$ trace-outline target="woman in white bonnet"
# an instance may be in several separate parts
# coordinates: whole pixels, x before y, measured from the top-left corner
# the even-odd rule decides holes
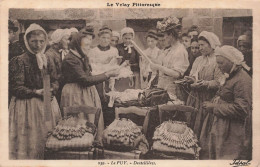
[[[231,46],[222,46],[221,48],[217,49],[215,53],[218,66],[222,73],[225,73],[226,79],[214,99],[210,102],[204,102],[203,107],[209,114],[205,122],[211,117],[209,115],[213,115],[212,127],[209,127],[209,133],[202,133],[201,136],[200,142],[204,143],[201,151],[202,159],[245,159],[249,160],[252,159],[252,80],[245,70],[251,69],[245,64],[243,54],[235,48]],[[203,124],[203,127],[209,125]]]
[[[213,98],[215,94],[219,87],[220,81],[223,76],[219,69],[216,61],[216,57],[214,53],[216,48],[220,46],[220,42],[217,36],[213,32],[202,31],[199,35],[198,41],[200,49],[202,56],[196,58],[193,64],[192,68],[190,72],[190,76],[186,77],[190,83],[191,91],[188,97],[186,104],[187,105],[197,108],[198,112],[187,116],[188,118],[188,122],[190,126],[194,131],[199,139],[202,129],[202,125],[207,114],[202,107],[202,103]]]
[[[51,110],[46,111],[44,106],[43,97],[44,92],[43,85],[48,74],[50,77],[51,90],[53,94],[58,88],[57,79],[53,73],[54,69],[53,64],[48,64],[45,54],[44,54],[47,42],[47,34],[43,28],[36,24],[31,24],[25,33],[24,38],[27,51],[23,54],[13,59],[10,63],[10,85],[13,97],[12,97],[9,109],[9,159],[44,159],[44,150],[48,132],[53,130],[61,116],[58,104],[55,97],[51,100]]]
[[[45,53],[48,60],[49,61],[51,61],[55,66],[55,71],[57,75],[60,86],[60,88],[57,93],[56,96],[56,97],[59,103],[60,101],[60,97],[62,88],[61,75],[61,67],[62,61],[65,57],[65,55],[69,53],[69,44],[70,40],[69,40],[71,33],[72,32],[68,29],[58,29],[54,31],[51,36],[51,40],[50,42],[51,46]]]
[[[124,43],[121,43],[116,46],[118,50],[119,54],[119,56],[122,56],[122,59],[121,64],[126,61],[128,61],[131,68],[131,71],[134,73],[135,77],[135,89],[139,89],[141,88],[140,81],[140,76],[139,57],[140,55],[133,46],[131,42],[131,40],[133,40],[135,36],[135,33],[133,29],[129,27],[126,27],[121,30],[121,34],[122,42]]]
[[[117,31],[112,31],[112,33],[110,45],[114,47],[117,47],[115,46],[119,43],[120,35]]]

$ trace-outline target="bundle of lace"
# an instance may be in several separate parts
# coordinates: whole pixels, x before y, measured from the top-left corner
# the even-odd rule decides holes
[[[198,141],[194,133],[185,123],[176,121],[173,121],[169,120],[171,121],[166,121],[164,122],[156,128],[156,132],[155,130],[153,140],[154,142],[158,142],[162,145],[166,146],[170,148],[173,148],[177,150],[186,150],[190,148],[198,148]]]
[[[124,102],[134,100],[138,100],[138,96],[140,92],[141,94],[142,90],[140,89],[127,89],[123,92],[111,91],[107,93],[105,93],[109,96],[114,98],[116,102],[117,101],[120,102]]]
[[[58,139],[59,140],[69,140],[73,138],[81,138],[86,133],[95,134],[96,130],[96,129],[95,125],[87,121],[88,120],[79,119],[76,117],[70,117],[67,119],[61,120],[55,128],[52,133],[52,136]]]
[[[116,64],[106,64],[96,63],[92,63],[91,65],[92,71],[92,75],[96,75],[104,73],[104,72],[116,69],[119,69],[119,75],[116,77],[111,78],[113,79],[125,78],[133,76],[133,72],[131,70],[129,66],[123,65],[120,66]]]
[[[120,149],[123,148],[136,149],[140,148],[139,150],[145,153],[148,151],[148,143],[145,137],[142,133],[140,128],[134,123],[130,120],[124,118],[122,119],[116,119],[104,130],[103,135],[103,142],[105,147],[107,146],[110,148],[115,148],[115,149],[120,147]]]

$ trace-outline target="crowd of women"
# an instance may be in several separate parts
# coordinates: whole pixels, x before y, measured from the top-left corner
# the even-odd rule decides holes
[[[222,46],[218,37],[212,32],[204,31],[200,32],[198,26],[192,26],[187,33],[182,33],[182,26],[177,18],[170,16],[157,23],[157,29],[149,30],[146,37],[148,48],[143,51],[149,58],[151,62],[141,56],[133,46],[132,41],[135,36],[134,30],[129,27],[122,28],[121,33],[113,31],[107,26],[102,26],[98,31],[99,44],[91,49],[92,40],[96,37],[93,27],[87,26],[79,31],[75,28],[55,30],[51,35],[49,42],[47,32],[40,26],[36,24],[31,24],[21,38],[23,42],[17,43],[12,40],[12,36],[17,30],[13,23],[9,21],[9,94],[10,98],[9,111],[9,143],[10,159],[43,159],[45,145],[47,134],[54,128],[58,121],[63,116],[62,111],[63,107],[78,105],[85,105],[102,108],[104,92],[102,84],[110,78],[119,75],[118,69],[113,69],[97,75],[93,75],[91,64],[97,61],[102,67],[102,64],[120,64],[127,62],[136,78],[135,83],[135,88],[146,88],[153,84],[168,91],[169,95],[173,95],[184,101],[186,105],[196,108],[198,112],[186,115],[188,124],[194,131],[199,140],[201,149],[201,159],[250,159],[252,151],[252,79],[246,71],[250,69],[243,59],[251,61],[248,57],[244,59],[243,51],[245,42],[248,42],[246,35],[242,35],[238,42],[238,49],[232,46]],[[45,79],[49,77],[50,83],[50,91],[52,95],[50,111],[45,111],[45,104],[43,99]],[[98,125],[98,133],[97,137],[100,141],[104,125],[104,118],[102,112]],[[186,85],[180,85],[174,82],[184,78]]]

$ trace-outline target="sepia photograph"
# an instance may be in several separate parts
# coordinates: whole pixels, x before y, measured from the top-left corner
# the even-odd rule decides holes
[[[255,26],[253,10],[249,8],[232,9],[228,8],[165,8],[159,3],[141,1],[140,3],[120,2],[104,2],[101,8],[81,8],[9,8],[7,17],[8,33],[8,61],[6,65],[8,86],[6,97],[8,104],[5,112],[8,123],[5,127],[8,143],[7,160],[42,160],[47,163],[51,160],[95,160],[95,166],[158,166],[157,160],[181,160],[195,162],[202,160],[227,160],[226,166],[250,166],[256,147],[253,147],[253,134],[257,127],[253,128],[253,78],[257,77],[253,65],[253,57],[256,56],[253,47]]]

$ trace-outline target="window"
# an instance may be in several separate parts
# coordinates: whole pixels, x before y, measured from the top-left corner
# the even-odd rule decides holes
[[[145,37],[148,30],[151,29],[156,29],[157,21],[161,21],[163,19],[128,19],[130,20],[126,20],[126,25],[129,27],[133,28],[135,32],[135,41],[140,48],[144,50],[146,48],[147,48]]]
[[[252,17],[224,17],[223,20],[223,45],[231,45],[235,47],[237,47],[237,40],[239,36],[244,34],[247,33],[252,34]]]

